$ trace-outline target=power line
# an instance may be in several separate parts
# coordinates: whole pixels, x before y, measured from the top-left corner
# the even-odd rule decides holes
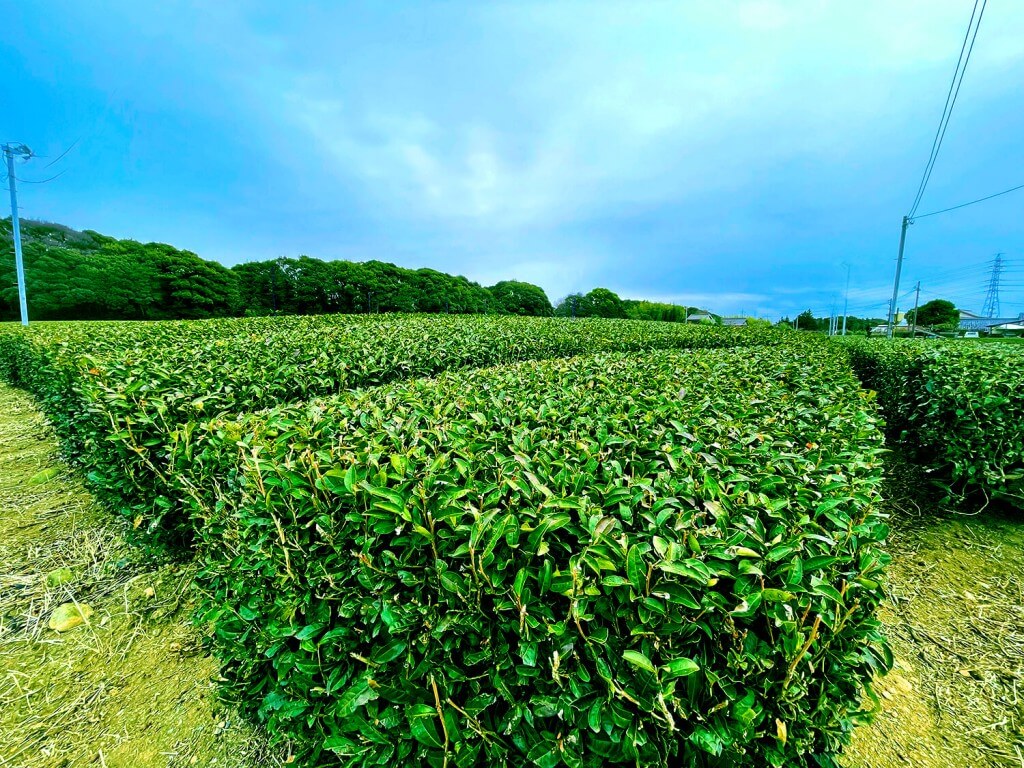
[[[35,180],[27,178],[20,178],[17,180],[25,184],[47,184],[54,179],[59,178],[69,172],[67,168],[66,168],[54,175],[47,178]]]
[[[979,12],[978,5],[979,0],[975,0],[965,37],[947,96],[947,100],[932,149],[916,195],[910,211],[907,215],[903,216],[892,296],[887,323],[887,338],[892,338],[895,324],[897,296],[899,289],[907,230],[914,221],[914,215],[922,199],[931,175],[946,132],[973,49],[988,0],[981,0],[981,7]],[[971,45],[964,50],[969,36]]]
[[[23,183],[38,184],[43,184],[48,183],[60,177],[66,173],[68,169],[64,169],[58,173],[46,179],[40,180],[31,180],[20,178],[18,180]]]
[[[58,162],[62,159],[78,144],[82,137],[80,136],[74,140],[71,145],[59,155],[49,163],[45,167],[44,165],[42,171],[52,166]]]
[[[1024,188],[1024,184],[990,195],[958,205],[918,216],[914,216],[913,220],[924,218],[955,210],[998,197]]]
[[[968,26],[947,95],[946,101],[929,157],[916,195],[908,217],[912,219],[923,197],[941,147],[959,92],[974,45],[985,9],[988,0],[981,0],[981,9],[978,13],[978,0],[975,0]],[[966,46],[970,36],[970,47]],[[974,21],[977,12],[977,25]],[[973,36],[970,34],[973,26]]]

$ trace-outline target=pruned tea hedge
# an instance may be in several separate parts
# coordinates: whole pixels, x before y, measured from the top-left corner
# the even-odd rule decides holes
[[[190,543],[193,531],[181,503],[184,492],[167,460],[171,436],[183,425],[219,414],[251,411],[280,404],[461,368],[501,364],[607,350],[631,351],[778,344],[783,338],[772,330],[693,327],[653,322],[495,317],[368,315],[233,319],[194,322],[124,323],[42,323],[25,330],[15,325],[0,326],[0,375],[36,394],[58,431],[70,457],[82,466],[101,500],[133,521],[149,541],[176,546]]]
[[[823,765],[847,741],[871,675],[892,663],[876,619],[886,526],[878,507],[882,446],[870,403],[837,349],[807,346],[794,351],[752,349],[600,355],[449,374],[233,418],[214,418],[178,434],[173,455],[196,501],[203,609],[228,689],[308,766],[780,766]]]
[[[847,342],[851,363],[866,387],[876,390],[894,448],[933,468],[954,494],[981,493],[1024,507],[1024,392],[1020,389],[1024,376],[1024,355],[1017,347],[995,344],[981,346],[976,344],[868,341],[863,339]]]

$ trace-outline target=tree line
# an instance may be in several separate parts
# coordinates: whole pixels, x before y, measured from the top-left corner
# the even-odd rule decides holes
[[[916,325],[941,330],[951,330],[957,326],[959,319],[959,311],[951,301],[940,299],[935,299],[920,306],[916,311]],[[779,324],[795,326],[802,331],[812,331],[827,332],[830,326],[830,318],[826,317],[816,318],[811,310],[805,310],[794,321],[787,317],[783,318]],[[862,318],[848,315],[846,325],[847,332],[857,334],[866,333],[871,329],[887,323],[887,318]],[[915,310],[911,310],[904,315],[907,323],[915,324]],[[843,317],[839,316],[839,327],[842,327]]]
[[[26,220],[21,225],[30,318],[40,320],[83,319],[187,319],[247,315],[398,312],[510,314],[544,316],[617,317],[681,322],[696,309],[645,301],[623,300],[609,289],[597,288],[586,294],[571,294],[553,306],[542,287],[519,281],[502,281],[488,288],[470,280],[431,269],[410,269],[379,261],[327,261],[306,256],[243,263],[230,268],[168,245],[116,239],[90,230],[80,232],[58,224]],[[19,316],[14,260],[10,249],[0,265],[0,319],[11,320]],[[0,232],[11,244],[10,218],[0,222]]]

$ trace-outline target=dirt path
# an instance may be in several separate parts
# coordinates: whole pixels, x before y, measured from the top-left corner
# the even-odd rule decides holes
[[[215,664],[199,651],[197,637],[189,624],[186,592],[192,576],[187,568],[167,566],[156,569],[140,566],[108,513],[98,507],[75,475],[56,456],[56,440],[30,399],[20,392],[0,384],[0,765],[4,768],[73,768],[79,766],[115,768],[177,768],[181,766],[213,766],[229,768],[280,764],[260,754],[261,744],[245,726],[239,725],[213,697]],[[62,633],[48,627],[55,610],[64,605],[73,618],[91,613],[85,622]]]
[[[849,768],[987,768],[994,766],[1024,768],[1024,513],[990,507],[970,516],[942,510],[928,497],[926,480],[910,468],[902,468],[890,491],[893,509],[889,600],[882,613],[897,660],[897,668],[879,685],[882,711],[875,723],[856,732],[853,747],[843,762]]]

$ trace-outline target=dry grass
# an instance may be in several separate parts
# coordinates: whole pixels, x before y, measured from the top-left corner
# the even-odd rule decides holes
[[[1024,767],[1024,521],[1018,511],[990,507],[978,516],[940,508],[928,494],[926,480],[911,467],[895,464],[888,488],[893,516],[889,600],[882,613],[899,664],[881,684],[883,710],[875,724],[858,732],[845,764],[851,768],[891,768],[897,766],[940,768],[1007,766]]]
[[[280,764],[248,726],[239,723],[214,697],[215,663],[201,652],[198,637],[189,621],[190,567],[171,565],[156,568],[140,565],[109,514],[99,508],[77,478],[56,458],[54,437],[29,399],[19,392],[0,386],[0,730],[0,767],[13,768],[96,766],[135,768],[175,768],[198,765],[231,768]],[[62,634],[46,626],[55,607],[68,602],[89,606],[95,611],[86,623]],[[74,577],[64,584],[47,584],[47,573],[67,568]]]

